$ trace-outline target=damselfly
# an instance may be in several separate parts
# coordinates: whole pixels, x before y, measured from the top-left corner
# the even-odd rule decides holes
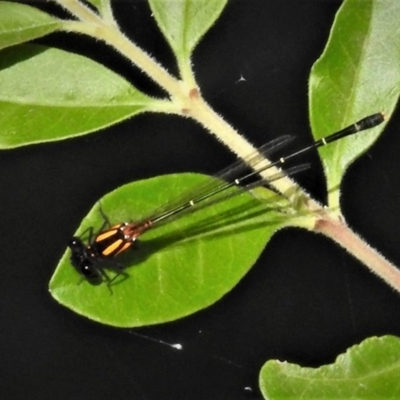
[[[206,203],[218,196],[228,193],[229,189],[236,187],[246,190],[263,185],[267,185],[277,179],[306,169],[304,165],[291,168],[284,172],[275,174],[267,180],[262,178],[254,181],[254,178],[258,176],[263,172],[274,167],[280,167],[289,160],[301,154],[325,145],[352,134],[375,127],[384,121],[384,114],[376,113],[365,118],[335,133],[330,135],[273,162],[265,164],[265,159],[291,141],[294,137],[287,135],[282,136],[260,147],[255,154],[242,161],[236,162],[216,175],[217,180],[212,184],[201,188],[195,192],[191,191],[178,199],[155,211],[145,218],[135,222],[123,222],[111,226],[107,218],[103,213],[104,223],[96,234],[91,226],[81,237],[73,237],[68,244],[71,250],[71,264],[83,277],[91,283],[99,283],[106,281],[109,285],[118,275],[111,279],[104,270],[105,261],[109,260],[130,249],[139,237],[149,229],[162,223],[172,220],[188,211],[197,209],[199,205]],[[88,237],[85,244],[82,238],[87,233]],[[243,173],[247,168],[252,168],[251,172]]]

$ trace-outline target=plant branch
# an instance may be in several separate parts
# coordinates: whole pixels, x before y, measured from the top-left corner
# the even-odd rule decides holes
[[[396,291],[400,293],[400,271],[391,263],[387,260],[376,250],[371,247],[362,239],[341,219],[335,221],[328,218],[322,218],[317,221],[314,230],[316,232],[321,233],[337,242],[342,247],[368,267],[370,271],[382,278],[386,283],[393,287]]]
[[[187,80],[181,81],[172,76],[151,57],[134,43],[126,38],[114,24],[108,24],[96,16],[92,23],[69,21],[64,23],[64,30],[85,34],[104,41],[136,65],[160,86],[167,91],[171,99],[171,103],[176,105],[168,111],[184,116],[190,117],[201,124],[221,142],[242,159],[246,158],[250,154],[256,153],[256,149],[228,123],[209,106],[202,97],[196,84],[190,68],[185,70]],[[296,192],[296,196],[303,197],[312,209],[320,209],[321,206],[300,189],[294,182],[286,177],[272,183],[276,190],[283,194]],[[271,168],[262,173],[265,180],[278,173],[278,168]],[[80,2],[76,0],[54,0],[66,7],[64,3],[73,4]],[[76,17],[81,18],[79,7],[74,7],[73,12]],[[265,164],[271,162],[266,159]],[[72,6],[67,9],[72,10]]]

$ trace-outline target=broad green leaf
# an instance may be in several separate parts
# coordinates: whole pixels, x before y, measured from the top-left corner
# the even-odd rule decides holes
[[[0,55],[0,148],[9,148],[34,143],[58,140],[85,134],[105,127],[144,111],[150,110],[161,102],[147,97],[118,75],[97,63],[85,57],[60,50],[36,45],[22,45],[3,50]]]
[[[164,0],[149,0],[150,6],[157,23],[174,52],[182,71],[190,62],[190,57],[195,47],[203,36],[217,20],[227,3],[227,0]]]
[[[397,102],[400,86],[400,31],[398,27],[400,16],[400,2],[383,0],[346,0],[336,16],[328,43],[321,57],[313,66],[309,82],[310,114],[311,123],[315,138],[319,139],[328,133],[336,131],[370,114],[383,111],[389,117]],[[380,127],[345,139],[320,150],[330,193],[330,206],[338,207],[339,185],[345,170],[353,161],[369,148],[383,129],[382,124]]]
[[[160,226],[151,228],[141,236],[137,247],[118,259],[126,268],[128,278],[111,286],[112,294],[105,284],[95,286],[81,280],[77,271],[69,264],[70,250],[64,254],[50,283],[51,294],[60,303],[82,315],[105,324],[122,327],[131,327],[155,324],[178,319],[211,305],[232,289],[249,270],[274,232],[285,224],[285,216],[271,208],[276,194],[269,192],[271,203],[265,204],[246,193],[221,201]],[[162,176],[125,185],[105,196],[101,201],[101,207],[112,223],[141,220],[167,201],[178,197],[189,189],[210,182],[211,177],[188,173]],[[103,223],[97,204],[90,212],[78,230],[78,236],[92,225],[97,230]],[[107,270],[112,277],[112,271]]]
[[[263,367],[259,377],[261,390],[265,398],[269,400],[308,400],[312,399],[359,400],[396,399],[400,398],[400,387],[399,383],[400,369],[400,339],[393,336],[386,336],[382,337],[371,337],[360,344],[352,347],[336,359],[335,363],[317,368],[307,368],[285,362],[275,361],[268,361]]]
[[[13,2],[0,1],[0,49],[1,49],[28,41],[44,36],[59,29],[63,22],[33,7],[26,5]]]

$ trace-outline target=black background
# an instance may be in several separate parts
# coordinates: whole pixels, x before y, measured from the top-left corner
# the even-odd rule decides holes
[[[92,205],[104,194],[124,183],[169,172],[190,171],[213,173],[234,160],[228,151],[198,125],[190,120],[160,115],[141,115],[98,133],[67,141],[0,152],[0,188],[2,271],[0,282],[0,399],[105,399],[120,398],[140,400],[177,399],[259,399],[258,372],[265,361],[274,358],[314,366],[333,362],[336,356],[350,346],[372,335],[400,334],[400,296],[329,239],[297,229],[287,229],[276,234],[254,267],[235,289],[212,307],[173,323],[134,330],[110,328],[87,320],[58,305],[48,293],[48,282],[69,238]],[[310,142],[308,118],[307,83],[310,68],[323,49],[340,2],[331,0],[231,0],[222,16],[195,51],[194,68],[204,96],[223,116],[257,145],[284,133],[296,134],[298,146]],[[395,264],[400,264],[400,250],[397,239],[400,218],[397,211],[400,189],[398,176],[399,116],[395,115],[377,144],[355,163],[345,176],[342,199],[343,211],[350,225]],[[173,57],[150,16],[146,1],[115,2],[115,13],[125,32],[174,72]],[[41,42],[87,54],[123,75],[138,87],[154,95],[160,94],[159,89],[126,61],[102,45],[84,37],[56,34]],[[306,159],[313,167],[298,177],[305,188],[323,202],[325,191],[321,168],[316,154],[308,154]],[[172,349],[156,340],[183,344],[182,352]],[[42,8],[56,8],[39,2]],[[136,332],[155,340],[138,337]]]

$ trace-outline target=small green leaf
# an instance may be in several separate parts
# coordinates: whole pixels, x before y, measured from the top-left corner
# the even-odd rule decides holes
[[[0,1],[0,49],[1,49],[28,41],[44,36],[59,29],[63,22],[35,8],[26,5],[13,2]]]
[[[58,140],[85,134],[108,126],[144,111],[152,110],[160,101],[149,98],[118,75],[95,62],[85,57],[60,50],[36,45],[21,45],[0,52],[0,148],[9,148],[34,143]]]
[[[150,7],[160,29],[169,43],[181,67],[190,63],[191,54],[202,37],[217,20],[227,3],[227,0],[215,0],[211,1],[207,0],[177,0],[173,1],[157,0],[149,0]]]
[[[80,282],[80,277],[69,261],[70,250],[64,254],[50,282],[51,295],[60,303],[82,315],[105,324],[122,327],[131,327],[155,324],[178,319],[211,305],[232,289],[242,278],[254,263],[273,233],[284,225],[285,216],[246,193],[216,203],[163,225],[150,229],[141,236],[137,247],[116,259],[125,265],[128,278],[111,286],[112,294],[105,284],[94,286],[86,281]],[[179,198],[182,193],[214,180],[207,176],[189,173],[162,176],[125,185],[105,196],[101,201],[101,207],[112,223],[142,220],[167,200]],[[91,226],[98,230],[103,222],[97,204],[90,212],[78,230],[78,235]],[[271,201],[277,197],[275,193],[269,192]]]
[[[263,367],[260,374],[260,387],[265,398],[269,400],[288,400],[333,399],[337,400],[396,399],[400,398],[400,387],[399,383],[400,369],[400,339],[393,336],[371,337],[358,345],[351,347],[346,353],[339,356],[333,364],[323,366],[315,369],[311,368],[304,368],[297,365],[273,360],[266,363]]]
[[[399,95],[400,83],[400,31],[398,27],[400,16],[400,1],[360,0],[346,0],[336,16],[328,43],[321,57],[313,66],[310,78],[309,90],[311,123],[315,138],[318,139],[331,132],[336,131],[370,114],[384,111],[389,117],[395,106]],[[334,207],[338,206],[339,186],[344,172],[351,163],[371,146],[383,129],[382,124],[380,127],[352,136],[320,150],[330,193],[330,205]]]

